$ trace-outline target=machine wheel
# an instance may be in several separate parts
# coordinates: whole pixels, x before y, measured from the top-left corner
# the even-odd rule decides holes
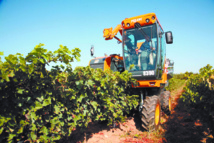
[[[161,94],[162,98],[162,108],[164,112],[168,115],[172,114],[171,113],[172,107],[172,102],[171,95],[169,91],[164,91],[162,95]]]
[[[159,128],[160,120],[160,115],[161,107],[159,97],[155,95],[151,96],[147,96],[145,100],[144,98],[144,102],[143,107],[141,111],[141,115],[142,127],[148,131],[158,130],[157,129]]]

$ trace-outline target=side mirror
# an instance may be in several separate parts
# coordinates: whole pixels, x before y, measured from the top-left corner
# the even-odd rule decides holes
[[[92,45],[90,50],[91,54],[92,57],[94,54],[94,46]]]
[[[173,36],[171,31],[167,31],[169,32],[165,32],[166,43],[168,44],[172,44],[173,42]]]

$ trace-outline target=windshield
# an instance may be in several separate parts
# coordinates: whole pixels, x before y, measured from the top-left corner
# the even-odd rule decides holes
[[[154,24],[152,25],[132,29],[124,30],[123,35],[123,49],[124,55],[125,69],[131,71],[137,71],[150,70],[154,70],[156,65],[157,45],[157,34],[156,25]]]

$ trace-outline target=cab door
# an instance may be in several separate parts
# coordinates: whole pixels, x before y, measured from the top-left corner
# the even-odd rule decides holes
[[[162,75],[164,71],[163,72],[164,68],[164,64],[166,56],[166,51],[165,40],[164,33],[159,24],[157,23],[158,40],[158,50],[157,65],[157,75],[158,79],[161,79]]]

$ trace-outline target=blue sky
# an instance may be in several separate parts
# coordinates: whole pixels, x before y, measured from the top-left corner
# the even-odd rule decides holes
[[[164,30],[165,31],[173,31],[174,43],[167,46],[167,57],[175,61],[174,72],[179,73],[188,71],[191,72],[198,72],[199,69],[209,64],[214,66],[214,43],[214,0],[137,0],[133,1],[129,0],[107,0],[109,1],[93,0],[90,1],[86,0],[41,0],[0,0],[0,51],[3,51],[5,56],[11,54],[22,53],[25,57],[38,43],[44,43],[46,49],[53,51],[59,48],[60,43],[61,44],[71,49],[77,47],[81,49],[81,61],[72,63],[73,67],[80,66],[87,66],[91,58],[90,53],[90,48],[93,44],[95,48],[95,56],[103,56],[105,52],[107,55],[115,53],[122,54],[122,45],[117,43],[115,39],[106,42],[103,37],[103,29],[106,28],[115,27],[127,18],[153,12],[156,14]]]

